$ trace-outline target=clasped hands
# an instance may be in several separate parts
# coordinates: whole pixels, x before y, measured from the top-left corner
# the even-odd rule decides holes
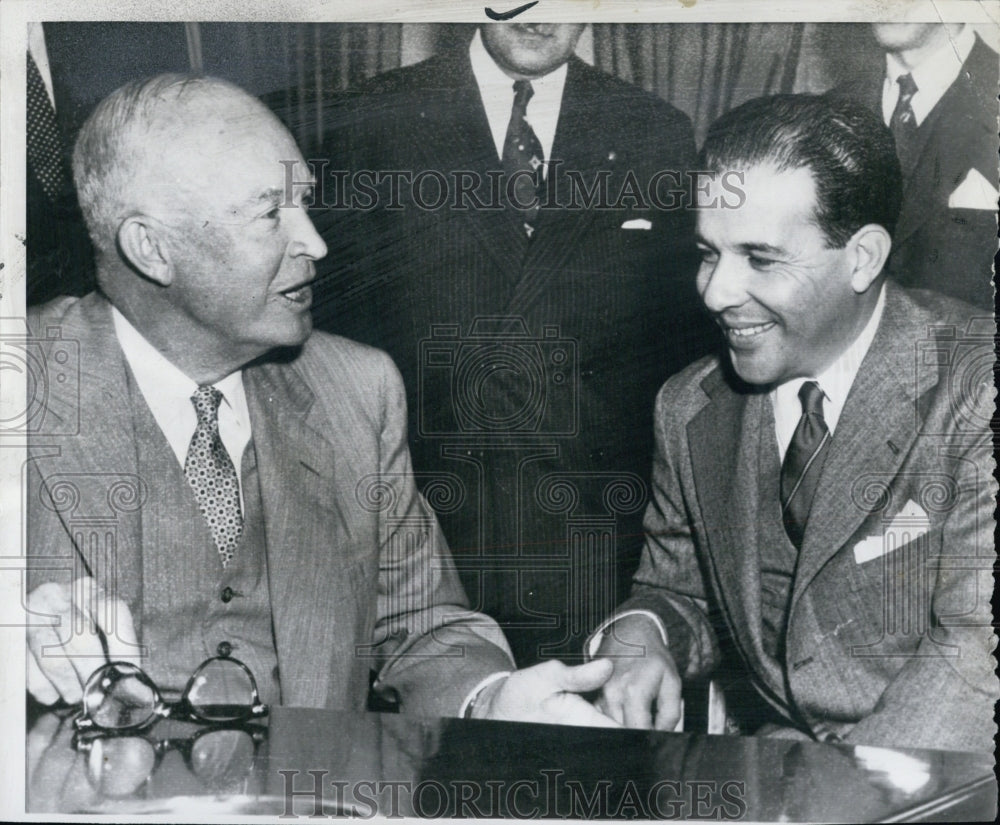
[[[476,700],[472,715],[476,718],[606,727],[674,729],[680,715],[680,677],[655,625],[646,617],[631,614],[615,622],[614,633],[604,636],[593,661],[572,667],[554,660],[519,670],[486,686]],[[50,622],[28,629],[27,688],[38,701],[48,705],[60,699],[72,704],[82,701],[82,689],[91,672],[106,661],[135,658],[139,647],[129,607],[123,601],[104,593],[92,579],[81,579],[70,585],[50,583],[39,586],[28,595],[28,610],[35,614],[53,617]],[[61,639],[56,627],[66,628],[83,621],[91,632],[70,634],[68,641]],[[93,594],[82,609],[73,592]],[[44,655],[44,648],[61,648],[61,655]],[[579,694],[598,693],[593,705]],[[99,638],[104,635],[106,651]]]

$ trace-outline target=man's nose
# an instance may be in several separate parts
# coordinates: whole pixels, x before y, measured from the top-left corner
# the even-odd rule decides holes
[[[744,268],[739,261],[730,256],[722,255],[714,263],[702,263],[698,276],[698,287],[703,303],[710,312],[717,313],[744,303],[746,295],[744,277]]]
[[[290,213],[288,219],[292,226],[291,235],[292,239],[290,253],[296,256],[304,256],[314,260],[322,259],[327,253],[327,246],[315,227],[308,215],[307,208],[302,205],[289,210]]]

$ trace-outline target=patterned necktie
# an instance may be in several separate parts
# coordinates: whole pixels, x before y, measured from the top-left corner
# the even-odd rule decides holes
[[[529,80],[518,80],[513,85],[515,95],[510,119],[504,143],[502,160],[506,181],[514,179],[512,207],[518,210],[517,219],[522,223],[527,238],[531,238],[534,232],[539,212],[538,200],[541,196],[543,176],[544,154],[540,141],[526,118],[527,105],[533,94],[533,88]]]
[[[798,394],[803,410],[802,415],[791,440],[781,470],[781,498],[785,530],[795,547],[800,548],[814,495],[823,466],[830,439],[830,434],[823,415],[823,393],[816,381],[810,381],[803,384]]]
[[[198,420],[185,462],[184,472],[193,489],[202,514],[211,530],[224,568],[232,559],[242,534],[243,524],[236,471],[219,435],[218,410],[224,395],[213,386],[200,386],[191,398]]]
[[[67,182],[63,163],[61,143],[54,110],[39,70],[32,56],[29,52],[27,58],[26,135],[26,148],[28,160],[44,191],[52,201],[57,201],[65,189]]]
[[[907,73],[899,77],[897,81],[899,88],[899,98],[890,120],[890,127],[895,139],[897,152],[904,175],[908,175],[912,171],[915,160],[917,129],[917,125],[911,102],[918,89],[911,75]]]

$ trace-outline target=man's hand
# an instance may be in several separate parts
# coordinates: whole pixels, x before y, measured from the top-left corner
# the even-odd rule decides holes
[[[616,622],[602,641],[596,654],[598,662],[610,659],[614,664],[613,673],[604,685],[596,707],[619,723],[630,728],[651,728],[664,731],[674,731],[680,718],[681,682],[673,657],[664,644],[659,630],[649,617],[635,614],[626,616]]]
[[[504,679],[487,686],[477,699],[473,711],[474,718],[484,718],[501,720],[603,727],[619,727],[616,722],[601,713],[591,704],[576,694],[600,689],[612,673],[611,663],[601,660],[577,666],[569,666],[557,661],[550,661],[517,671]]]
[[[82,687],[93,671],[107,662],[136,657],[138,644],[130,611],[123,601],[104,593],[92,578],[82,578],[70,585],[51,582],[41,585],[27,595],[28,612],[38,614],[34,620],[46,622],[27,628],[27,689],[40,702],[47,705],[61,699],[71,704],[82,701]],[[73,624],[83,622],[84,632],[76,632]],[[107,644],[107,656],[99,635],[103,634]]]

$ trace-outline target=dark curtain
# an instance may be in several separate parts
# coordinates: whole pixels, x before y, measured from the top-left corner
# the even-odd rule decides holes
[[[745,101],[761,95],[794,91],[805,24],[763,24],[594,24],[594,54],[597,67],[659,95],[688,114],[692,119],[699,145],[709,126],[718,116]]]
[[[196,29],[203,65],[192,67],[206,73],[229,78],[258,95],[282,117],[305,152],[323,144],[325,114],[340,92],[378,74],[424,59],[454,42],[464,27],[448,24],[348,23],[298,23],[276,24],[234,23],[206,24],[187,24]]]

